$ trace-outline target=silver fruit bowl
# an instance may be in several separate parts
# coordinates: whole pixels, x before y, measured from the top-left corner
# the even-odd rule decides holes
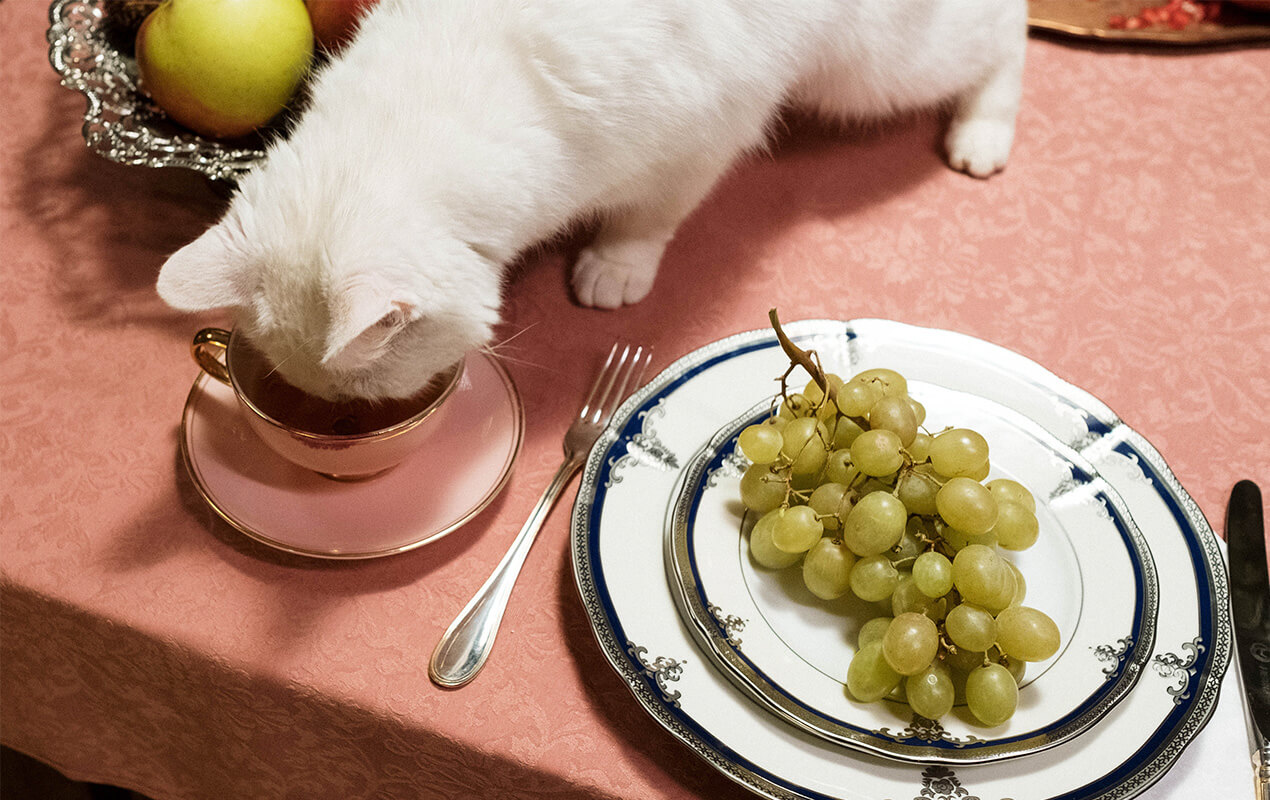
[[[129,48],[112,41],[105,18],[104,0],[56,0],[50,7],[49,59],[63,86],[81,92],[88,99],[82,130],[88,149],[107,159],[124,164],[151,167],[181,167],[195,170],[216,181],[234,183],[264,157],[265,134],[231,142],[204,137],[174,123],[140,90],[138,68]]]

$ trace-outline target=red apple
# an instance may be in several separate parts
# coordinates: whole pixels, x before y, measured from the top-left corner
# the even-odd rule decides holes
[[[305,0],[311,18],[315,39],[318,45],[329,52],[336,52],[353,38],[362,15],[379,0]]]

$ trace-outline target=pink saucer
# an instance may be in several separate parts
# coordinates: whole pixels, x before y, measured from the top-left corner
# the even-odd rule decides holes
[[[487,354],[472,354],[456,391],[443,406],[444,424],[409,458],[383,475],[361,482],[337,482],[293,465],[269,449],[246,425],[231,388],[201,373],[189,393],[182,419],[181,450],[196,488],[218,514],[239,531],[267,545],[292,553],[331,559],[372,558],[401,552],[426,544],[458,528],[484,509],[505,485],[522,442],[524,425],[523,407],[512,380],[501,365]]]

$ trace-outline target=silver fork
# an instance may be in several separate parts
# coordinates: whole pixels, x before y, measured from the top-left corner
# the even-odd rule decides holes
[[[614,344],[583,405],[564,437],[564,461],[532,511],[508,551],[487,580],[443,634],[429,662],[429,676],[433,682],[444,687],[459,687],[472,680],[483,666],[492,648],[515,581],[539,530],[554,504],[570,479],[584,463],[590,450],[630,388],[637,385],[651,358],[651,352],[642,348]]]

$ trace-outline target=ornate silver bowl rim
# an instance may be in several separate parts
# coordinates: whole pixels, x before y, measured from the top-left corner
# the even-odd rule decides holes
[[[103,0],[55,0],[49,9],[50,25],[47,35],[50,61],[63,86],[81,92],[88,99],[82,130],[88,148],[102,157],[123,164],[151,167],[183,167],[197,171],[214,180],[235,182],[264,157],[263,141],[259,147],[215,141],[176,125],[139,90],[136,61],[110,43],[105,31]]]

